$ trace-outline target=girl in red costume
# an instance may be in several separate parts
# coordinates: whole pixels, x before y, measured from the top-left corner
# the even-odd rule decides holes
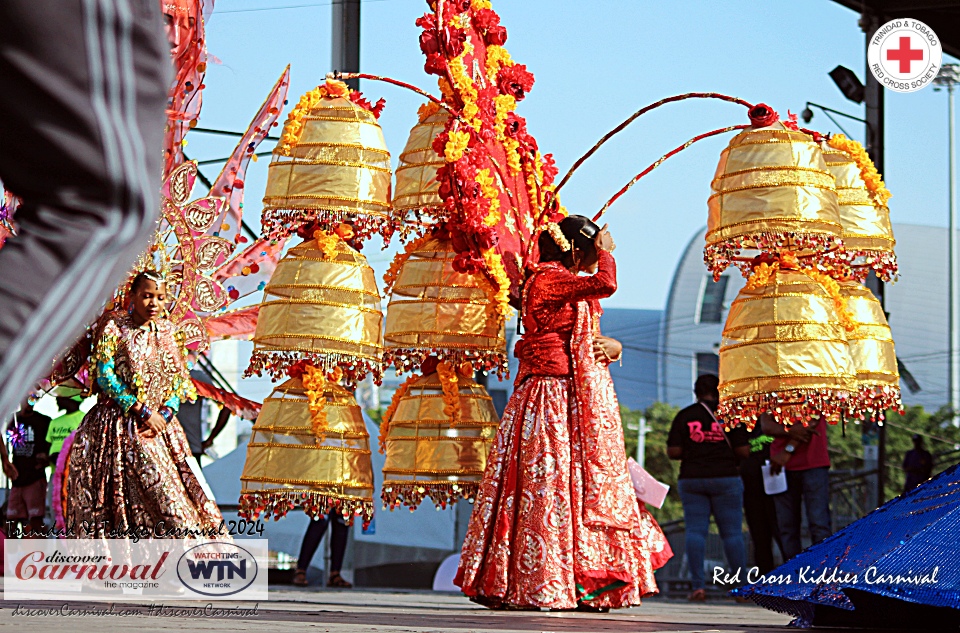
[[[526,282],[522,300],[522,321],[525,332],[515,351],[520,361],[515,391],[508,404],[493,447],[468,530],[455,583],[474,601],[492,608],[535,608],[601,610],[639,605],[640,597],[658,592],[652,571],[666,562],[667,543],[652,516],[637,502],[628,473],[619,409],[607,365],[620,359],[622,344],[599,334],[600,300],[616,291],[616,269],[613,256],[614,242],[609,233],[583,216],[570,216],[544,230],[539,237],[540,263]]]

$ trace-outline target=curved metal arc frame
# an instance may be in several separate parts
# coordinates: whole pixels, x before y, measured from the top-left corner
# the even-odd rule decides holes
[[[717,99],[739,104],[751,109],[754,105],[742,99],[718,93],[685,93],[668,97],[648,105],[637,111],[605,135],[587,152],[575,162],[561,180],[554,191],[554,197],[569,179],[575,171],[607,141],[625,128],[642,115],[665,104],[692,98],[711,99]]]
[[[691,139],[682,145],[668,152],[637,175],[622,188],[610,199],[606,203],[592,219],[595,222],[603,215],[612,204],[624,194],[643,177],[661,164],[667,159],[685,149],[694,143],[709,137],[736,130],[744,129],[750,127],[749,123],[714,130],[697,136]]]

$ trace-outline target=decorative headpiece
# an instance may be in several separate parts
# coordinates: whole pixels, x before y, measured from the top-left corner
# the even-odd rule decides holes
[[[133,282],[142,273],[157,284],[166,283],[171,272],[172,263],[163,242],[159,229],[155,234],[151,243],[138,257],[126,280],[117,290],[115,297],[115,304],[123,304],[132,289]]]
[[[189,3],[185,0],[178,0],[165,2],[164,1],[163,12],[168,15],[190,15],[190,8]]]
[[[563,253],[571,251],[572,247],[569,241],[563,233],[559,225],[555,222],[551,222],[546,225],[546,230],[554,242]]]

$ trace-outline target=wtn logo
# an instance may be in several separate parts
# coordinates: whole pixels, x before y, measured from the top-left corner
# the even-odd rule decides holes
[[[209,542],[193,546],[182,554],[177,563],[177,576],[183,585],[195,593],[210,597],[223,597],[240,594],[258,582],[260,586],[257,590],[266,595],[266,573],[261,573],[257,558],[251,551],[233,543],[217,542]],[[267,557],[266,540],[250,543],[264,562]]]
[[[232,580],[236,577],[246,580],[247,576],[247,560],[239,560],[239,565],[231,561],[222,561],[206,560],[200,561],[186,560],[192,580],[204,579],[209,581],[215,570],[217,574],[215,580],[221,581],[225,578]]]

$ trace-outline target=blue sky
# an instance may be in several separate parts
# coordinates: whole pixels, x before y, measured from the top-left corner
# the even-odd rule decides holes
[[[858,15],[828,0],[793,2],[601,0],[493,0],[509,33],[506,49],[537,76],[535,88],[519,108],[544,153],[553,152],[562,175],[597,139],[640,107],[670,95],[694,91],[722,92],[799,114],[808,100],[862,117],[862,107],[845,100],[826,73],[839,64],[852,68],[863,79],[865,59]],[[313,0],[219,0],[207,25],[208,51],[222,63],[209,65],[200,124],[204,127],[243,131],[286,64],[291,64],[290,104],[321,81],[330,67],[330,5]],[[729,139],[728,135],[702,141],[663,164],[613,206],[606,217],[618,242],[619,290],[606,306],[662,309],[679,255],[695,231],[706,223],[706,201],[719,154]],[[894,196],[890,204],[895,222],[947,225],[947,96],[928,89],[909,94],[886,93],[886,181]],[[640,118],[586,163],[563,189],[562,201],[570,211],[591,215],[630,178],[667,151],[704,131],[747,122],[743,108],[730,103],[688,101],[669,105]],[[414,20],[427,9],[424,0],[363,0],[361,70],[405,80],[436,94],[436,82],[423,72]],[[373,81],[360,86],[371,101],[384,96],[388,104],[380,121],[393,157],[401,152],[421,99],[412,93]],[[233,140],[194,133],[188,136],[187,154],[198,160],[226,157],[233,148]],[[265,187],[267,159],[262,159],[247,172],[245,205],[248,223],[257,228],[259,200]],[[384,253],[374,241],[364,251],[381,276],[396,245]],[[821,131],[840,131],[818,111],[810,126]],[[856,139],[864,141],[861,124],[839,121]],[[211,178],[219,167],[203,167]]]

